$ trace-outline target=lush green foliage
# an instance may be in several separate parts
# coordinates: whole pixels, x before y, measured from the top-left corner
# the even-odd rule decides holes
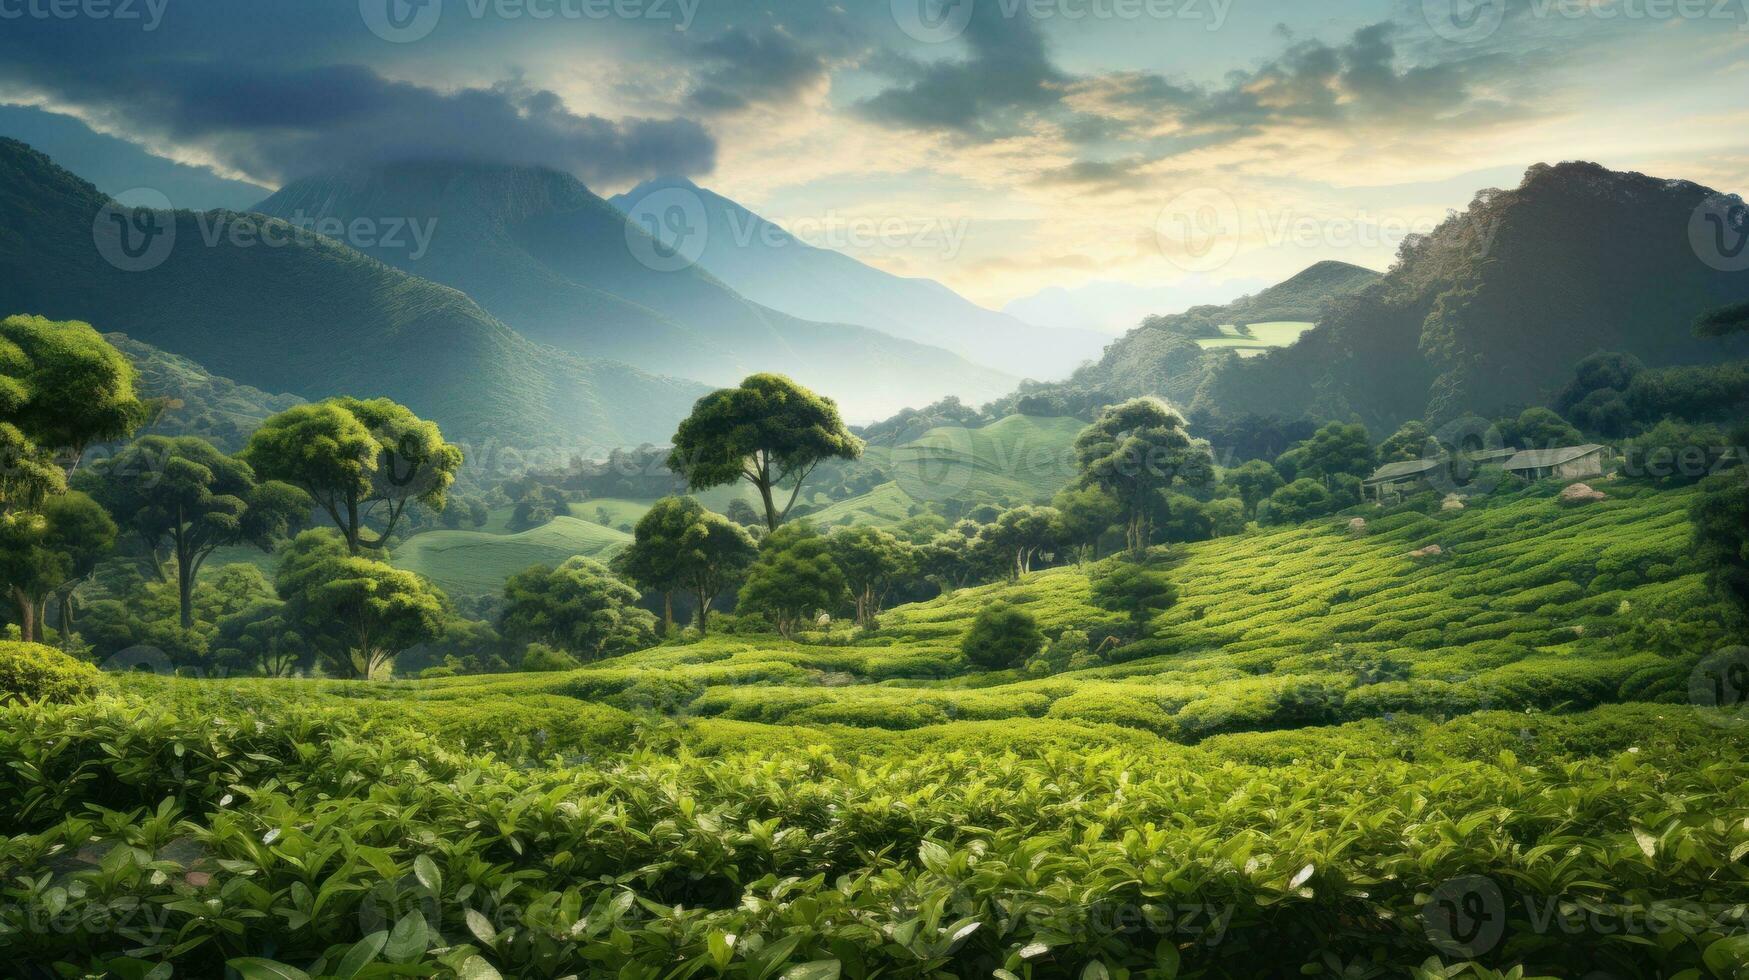
[[[0,641],[0,703],[23,701],[36,702],[68,702],[91,696],[107,688],[107,681],[94,667],[51,647],[29,642]]]
[[[751,374],[736,388],[719,390],[701,399],[676,432],[668,467],[685,478],[690,489],[701,490],[745,480],[760,492],[768,529],[775,530],[788,514],[808,476],[821,462],[831,459],[854,459],[862,452],[862,443],[844,427],[835,403],[777,374]],[[773,493],[788,489],[788,500],[780,505]]]
[[[1026,611],[1002,602],[995,602],[981,609],[961,642],[961,652],[969,664],[982,668],[999,670],[1019,666],[1033,656],[1043,644],[1044,638],[1034,617]]]
[[[654,634],[654,617],[635,606],[639,594],[597,561],[578,555],[553,568],[536,565],[512,577],[505,587],[505,609],[498,625],[503,634],[514,639],[551,644],[587,661],[648,645]]]

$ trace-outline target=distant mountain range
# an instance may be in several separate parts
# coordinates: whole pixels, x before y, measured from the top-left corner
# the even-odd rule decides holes
[[[273,394],[211,373],[199,364],[119,333],[108,333],[104,337],[127,357],[137,371],[136,388],[142,397],[162,401],[161,414],[140,434],[191,435],[206,439],[228,453],[242,449],[251,433],[269,416],[306,401],[291,394]]]
[[[1040,327],[980,306],[933,280],[897,276],[864,264],[840,252],[811,245],[740,204],[681,178],[666,178],[645,183],[609,200],[641,227],[660,227],[677,202],[683,214],[695,204],[704,221],[697,243],[691,245],[699,265],[753,302],[805,319],[857,324],[905,339],[945,348],[975,363],[988,365],[1013,375],[1046,380],[1060,378],[1081,361],[1096,357],[1110,336],[1088,329]]]
[[[339,393],[391,397],[440,422],[451,437],[499,447],[557,446],[584,449],[666,440],[705,386],[646,373],[624,364],[575,356],[535,343],[510,329],[459,292],[401,272],[338,242],[266,217],[229,212],[117,212],[104,194],[22,143],[0,139],[0,309],[90,322],[100,330],[119,332],[193,361],[216,374],[259,388],[313,399]]]
[[[462,290],[493,315],[533,340],[587,356],[619,359],[643,369],[723,386],[757,370],[782,372],[835,398],[850,418],[875,419],[952,393],[971,400],[991,399],[1013,385],[1014,377],[942,349],[834,317],[811,321],[754,302],[714,275],[709,262],[683,252],[678,260],[643,228],[568,174],[536,167],[420,162],[387,165],[295,180],[256,206],[258,212],[319,229],[379,228],[403,222],[409,230],[393,240],[342,232],[360,250],[404,271]]]

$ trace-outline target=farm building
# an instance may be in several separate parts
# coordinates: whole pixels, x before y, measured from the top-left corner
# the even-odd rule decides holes
[[[1511,457],[1504,465],[1509,473],[1531,481],[1553,478],[1572,479],[1602,474],[1606,447],[1594,443],[1579,446],[1561,447],[1543,450],[1526,450]]]
[[[1382,502],[1386,495],[1396,497],[1412,490],[1427,479],[1428,474],[1445,463],[1444,458],[1431,458],[1390,463],[1380,467],[1370,476],[1362,481],[1363,495],[1369,495],[1374,499]]]

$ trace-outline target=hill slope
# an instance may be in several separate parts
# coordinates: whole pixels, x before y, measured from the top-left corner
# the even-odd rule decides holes
[[[1017,375],[1041,379],[1059,378],[1081,360],[1096,356],[1108,336],[1093,331],[1039,327],[979,306],[934,280],[898,276],[870,267],[840,252],[810,245],[737,203],[680,177],[649,181],[609,201],[636,221],[649,222],[652,201],[667,201],[673,192],[692,196],[701,204],[708,225],[699,263],[748,299],[804,319],[858,324],[913,341],[940,346],[971,360]]]
[[[450,593],[475,595],[500,592],[507,578],[535,564],[556,566],[576,554],[605,560],[629,544],[632,536],[619,530],[562,515],[544,525],[511,535],[461,530],[430,530],[413,535],[393,551],[392,562],[398,567],[424,575]]]
[[[96,189],[19,142],[0,139],[0,309],[82,320],[192,359],[214,373],[257,387],[315,398],[336,394],[386,395],[441,423],[453,438],[492,440],[499,445],[607,446],[666,439],[703,389],[694,383],[655,377],[621,365],[568,355],[525,340],[456,291],[404,274],[335,241],[259,216],[220,212],[153,213],[171,247],[157,265],[129,272],[104,259],[103,248],[113,257],[118,231],[102,219],[107,201]]]
[[[118,333],[109,333],[104,337],[127,357],[138,373],[137,388],[142,397],[166,400],[165,410],[145,432],[169,435],[191,435],[204,438],[230,453],[240,450],[260,423],[271,415],[304,402],[296,395],[270,393],[211,373],[197,363]]]
[[[877,417],[948,394],[982,400],[998,395],[1013,379],[943,350],[859,326],[805,320],[752,303],[696,264],[646,264],[657,248],[643,229],[569,175],[542,168],[421,162],[404,163],[307,178],[289,184],[257,206],[257,211],[297,223],[403,220],[430,233],[422,244],[411,234],[359,242],[369,254],[406,271],[463,290],[487,310],[530,338],[576,352],[619,359],[648,370],[727,385],[756,370],[780,371],[833,396],[853,418]]]
[[[1075,393],[1097,392],[1105,402],[1141,395],[1161,395],[1184,407],[1190,404],[1211,368],[1232,356],[1212,351],[1200,341],[1228,336],[1222,326],[1243,327],[1267,322],[1316,322],[1335,302],[1380,280],[1379,273],[1346,263],[1327,261],[1316,263],[1287,280],[1224,305],[1199,306],[1178,314],[1152,316],[1110,345],[1097,362],[1077,370],[1067,382],[1057,385],[1023,385],[1025,395],[1063,397],[1068,404],[1076,403]]]
[[[1424,238],[1409,240],[1386,278],[1339,303],[1331,315],[1286,351],[1245,361],[1224,358],[1197,399],[1197,405],[1221,412],[1360,418],[1383,431],[1408,418],[1450,419],[1465,412],[1491,416],[1507,408],[1544,402],[1568,378],[1577,360],[1599,349],[1626,351],[1655,366],[1744,356],[1749,340],[1726,343],[1693,337],[1690,325],[1699,313],[1749,298],[1749,277],[1707,265],[1690,235],[1715,192],[1695,184],[1611,171],[1590,162],[1533,166],[1516,190],[1480,192],[1466,213],[1453,216]]]

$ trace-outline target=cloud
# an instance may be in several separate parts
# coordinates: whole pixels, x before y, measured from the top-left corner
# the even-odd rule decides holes
[[[781,28],[769,28],[755,31],[735,27],[692,48],[691,55],[710,66],[700,74],[686,97],[689,107],[706,112],[736,111],[754,104],[790,102],[824,80],[827,73],[825,56],[807,47]]]
[[[1037,185],[1079,188],[1095,193],[1108,192],[1122,188],[1135,180],[1138,168],[1146,161],[1133,157],[1116,160],[1079,160],[1066,165],[1043,170],[1032,182]]]
[[[33,43],[41,24],[9,21],[22,32],[0,36],[0,101],[38,105],[79,117],[98,130],[124,136],[155,150],[266,184],[277,184],[311,172],[408,158],[434,158],[541,164],[569,171],[589,183],[617,183],[663,174],[702,175],[714,167],[717,143],[702,125],[688,118],[613,118],[572,112],[557,94],[514,78],[494,85],[443,90],[389,78],[361,64],[312,64],[215,56],[198,31],[165,29],[135,42],[128,56],[67,56],[68,37],[81,25],[56,23],[53,43]],[[112,26],[93,25],[95,52],[113,47]]]
[[[1005,17],[999,3],[977,3],[962,36],[970,55],[963,60],[924,62],[894,54],[871,64],[872,69],[905,79],[858,104],[858,110],[868,118],[889,127],[942,131],[977,140],[999,139],[1014,135],[1024,124],[1028,114],[1049,108],[1061,100],[1060,86],[1069,79],[1049,61],[1043,38],[1028,17]]]

